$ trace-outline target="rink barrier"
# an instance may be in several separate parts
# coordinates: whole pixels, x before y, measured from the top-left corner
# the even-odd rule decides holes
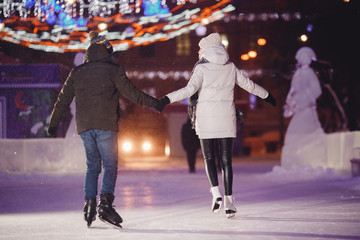
[[[353,158],[350,160],[351,164],[351,172],[353,177],[357,177],[360,176],[360,147],[358,147],[353,149]]]
[[[351,164],[351,169],[352,175],[353,177],[357,177],[360,176],[360,159],[352,159],[350,160]]]
[[[71,174],[76,174],[83,173],[86,168],[86,162],[84,150],[79,139],[51,138],[39,138],[37,139],[0,139],[0,151],[2,156],[0,160],[0,171],[18,174],[62,174],[66,173]]]

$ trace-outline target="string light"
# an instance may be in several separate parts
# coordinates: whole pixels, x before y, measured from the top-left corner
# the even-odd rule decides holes
[[[144,80],[151,80],[162,79],[160,80],[174,79],[175,81],[182,80],[188,80],[191,76],[191,71],[140,71],[134,70],[136,71],[128,71],[126,72],[127,76],[131,79]],[[254,69],[256,70],[252,70],[244,72],[248,77],[257,76],[261,76],[266,73],[261,69]]]
[[[85,51],[89,44],[86,37],[88,32],[98,28],[99,24],[106,23],[107,27],[102,33],[113,45],[114,51],[122,51],[134,46],[145,45],[158,41],[164,41],[196,29],[201,30],[199,34],[206,34],[206,24],[221,20],[225,22],[234,21],[268,21],[282,19],[286,21],[301,19],[300,13],[271,13],[230,15],[235,9],[230,0],[220,0],[216,1],[206,0],[201,1],[201,8],[198,0],[179,0],[175,1],[157,0],[93,0],[29,0],[19,1],[3,0],[0,4],[0,36],[1,40],[18,44],[39,50],[57,52]]]
[[[107,29],[108,27],[109,26],[105,23],[99,23],[98,25],[98,29],[101,31],[103,31]]]
[[[119,1],[113,0],[61,0],[32,0],[18,1],[4,0],[0,5],[0,17],[4,17],[6,18],[12,15],[18,15],[22,18],[25,18],[29,15],[34,15],[40,20],[46,20],[46,15],[50,13],[58,13],[63,12],[68,13],[72,13],[72,17],[76,18],[84,15],[86,11],[89,19],[96,16],[103,17],[108,17],[121,12],[122,15],[137,14],[143,9],[144,15],[149,15],[169,13],[168,5],[166,0],[123,0]],[[185,5],[187,1],[178,1],[176,5]],[[198,0],[191,0],[189,3],[196,4]]]
[[[77,19],[72,18],[68,13],[71,9],[68,5],[64,6],[56,15],[57,19],[53,25],[49,25],[49,22],[38,20],[38,17],[31,17],[23,19],[17,16],[12,16],[8,19],[4,21],[5,26],[0,33],[2,40],[19,44],[32,48],[40,50],[56,52],[83,51],[87,49],[89,43],[86,37],[88,31],[92,30],[98,27],[100,23],[107,23],[107,29],[102,33],[112,44],[115,51],[122,51],[134,46],[145,45],[158,41],[165,41],[169,39],[194,30],[201,25],[202,19],[207,18],[209,22],[214,22],[219,20],[235,9],[230,3],[232,0],[222,0],[218,2],[209,1],[211,4],[201,9],[195,4],[191,10],[187,5],[177,7],[177,10],[167,14],[155,14],[151,16],[128,16],[118,13],[106,18],[105,17],[95,16],[85,24],[84,23],[88,18],[85,19],[86,11],[94,13],[100,8],[107,9],[107,5],[111,2],[103,2],[99,0],[93,1],[88,5],[84,4],[81,18]],[[129,5],[120,9],[132,9],[144,1],[134,1],[122,1]],[[56,2],[48,0],[51,5],[54,9],[62,3],[60,0]],[[79,0],[71,6],[86,2],[82,0]],[[21,32],[13,29],[18,29],[23,28]],[[123,26],[123,31],[117,30]],[[166,3],[166,1],[161,1],[161,3]],[[140,5],[143,7],[147,5]]]

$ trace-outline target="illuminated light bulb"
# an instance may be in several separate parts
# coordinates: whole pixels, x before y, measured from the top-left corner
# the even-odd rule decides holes
[[[150,151],[151,149],[151,144],[148,142],[144,142],[142,146],[143,150],[146,151]]]
[[[101,23],[99,24],[98,25],[98,29],[102,31],[106,30],[108,26],[106,23]]]
[[[249,51],[248,54],[248,56],[251,58],[255,58],[257,56],[257,52],[252,50],[253,51]]]
[[[170,147],[167,143],[165,146],[165,154],[166,156],[170,156],[170,151],[171,153],[170,148]]]
[[[205,18],[201,20],[201,23],[205,25],[209,24],[211,22],[207,19]]]
[[[132,146],[131,142],[126,141],[126,142],[123,143],[122,148],[125,152],[128,152],[132,150]]]
[[[68,5],[72,5],[77,1],[75,0],[66,0],[66,2]]]
[[[257,44],[261,46],[267,45],[266,44],[266,39],[262,38],[260,38],[257,40]]]
[[[300,40],[303,42],[305,42],[309,39],[308,38],[306,34],[304,34],[300,36]]]
[[[250,58],[248,54],[242,54],[241,57],[241,59],[245,61],[249,60],[249,58]]]

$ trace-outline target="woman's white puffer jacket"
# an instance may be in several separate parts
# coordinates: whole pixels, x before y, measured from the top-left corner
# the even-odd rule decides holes
[[[188,98],[199,90],[199,95],[196,110],[196,132],[200,139],[227,138],[236,138],[236,117],[234,101],[234,88],[235,83],[248,92],[258,96],[263,99],[267,97],[269,93],[263,88],[255,83],[243,74],[232,62],[228,61],[228,54],[222,45],[217,45],[206,48],[198,57],[207,59],[208,63],[198,64],[195,68],[187,86],[171,93],[167,95],[171,103]]]

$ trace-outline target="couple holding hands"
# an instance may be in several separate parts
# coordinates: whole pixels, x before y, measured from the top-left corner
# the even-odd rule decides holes
[[[185,87],[170,93],[158,100],[141,91],[129,80],[123,67],[114,63],[112,56],[113,51],[111,43],[96,32],[89,32],[91,43],[84,56],[84,63],[72,69],[58,96],[52,112],[48,132],[50,136],[56,137],[57,129],[64,114],[75,97],[76,109],[76,121],[77,131],[81,138],[85,149],[87,166],[84,185],[84,218],[89,228],[98,215],[99,219],[116,227],[121,227],[122,219],[112,206],[117,175],[118,155],[117,137],[119,114],[119,95],[123,96],[137,104],[152,108],[159,112],[168,104],[185,99],[197,94],[195,121],[195,129],[200,141],[212,197],[211,210],[215,213],[219,212],[224,201],[225,215],[229,218],[235,216],[236,210],[233,200],[232,191],[233,178],[232,161],[232,154],[233,140],[236,136],[236,113],[234,101],[234,88],[236,84],[246,91],[263,99],[271,105],[276,106],[276,101],[269,92],[251,80],[229,60],[229,56],[221,41],[219,33],[213,33],[201,39],[199,43],[199,60],[195,65],[190,79]],[[215,157],[215,150],[219,146],[224,186],[224,198],[220,192]],[[103,175],[101,183],[99,205],[96,202],[98,191],[98,176],[103,169]]]

